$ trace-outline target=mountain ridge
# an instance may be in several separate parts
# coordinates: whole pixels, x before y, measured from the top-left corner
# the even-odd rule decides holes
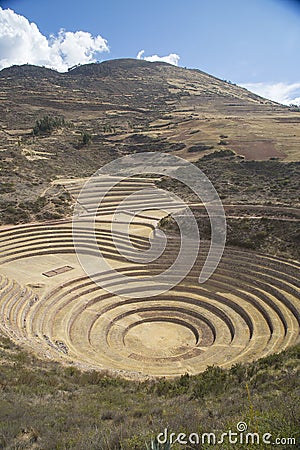
[[[107,60],[95,63],[81,64],[71,67],[65,72],[60,72],[54,69],[42,66],[38,66],[30,64],[14,65],[0,70],[0,78],[3,77],[45,76],[46,79],[48,75],[50,78],[59,77],[74,77],[83,75],[88,76],[95,76],[102,77],[116,75],[120,72],[126,71],[130,71],[134,69],[149,69],[149,71],[162,68],[167,68],[171,71],[174,67],[177,73],[180,71],[193,73],[201,76],[208,77],[222,83],[226,83],[230,86],[234,86],[250,94],[252,98],[262,99],[269,103],[286,107],[286,106],[253,93],[247,89],[234,83],[229,82],[213,75],[196,68],[185,68],[172,65],[162,61],[152,62],[130,58],[117,59]]]

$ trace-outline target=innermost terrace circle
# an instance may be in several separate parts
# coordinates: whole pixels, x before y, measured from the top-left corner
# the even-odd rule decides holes
[[[135,324],[128,329],[124,338],[124,343],[127,350],[136,354],[139,354],[145,357],[158,358],[170,357],[185,353],[195,347],[199,339],[199,335],[197,330],[189,324],[185,324],[183,321],[177,322],[174,321],[154,319],[155,320],[143,321]]]

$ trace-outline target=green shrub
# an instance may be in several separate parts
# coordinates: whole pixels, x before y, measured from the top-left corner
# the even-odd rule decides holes
[[[188,152],[196,152],[210,150],[214,148],[214,146],[203,144],[197,144],[193,146],[191,146],[188,150]]]
[[[33,128],[33,134],[36,135],[47,134],[51,134],[55,129],[60,128],[66,126],[65,118],[61,117],[54,117],[46,115],[41,119],[36,121],[35,125]]]
[[[81,143],[83,146],[87,145],[91,142],[92,136],[92,135],[84,131],[84,132],[81,133]]]
[[[203,156],[202,160],[208,160],[216,158],[230,157],[235,156],[235,152],[229,149],[224,150],[216,151],[207,155]]]
[[[229,382],[229,378],[227,372],[221,368],[217,366],[209,366],[203,373],[196,378],[196,382],[193,389],[192,398],[202,398],[206,395],[211,394],[218,395],[226,391]]]

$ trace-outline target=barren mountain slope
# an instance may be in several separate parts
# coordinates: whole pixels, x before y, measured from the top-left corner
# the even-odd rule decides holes
[[[67,73],[59,73],[49,69],[27,65],[8,68],[0,71],[0,165],[1,175],[0,194],[2,199],[1,208],[14,208],[22,203],[13,222],[30,220],[22,211],[27,210],[32,214],[44,207],[39,199],[47,194],[57,196],[61,195],[58,216],[68,211],[68,195],[51,186],[51,181],[63,177],[78,177],[89,176],[99,167],[112,159],[128,153],[146,151],[168,151],[195,161],[204,155],[219,150],[230,149],[248,159],[265,160],[271,158],[278,158],[284,161],[299,161],[300,135],[300,113],[298,109],[288,108],[257,96],[244,89],[199,71],[175,67],[164,63],[156,63],[127,59],[122,59],[77,67]],[[51,133],[32,133],[36,120],[40,120],[45,116],[65,118],[64,125],[54,128]],[[51,212],[52,205],[46,204],[46,218],[57,218],[57,206],[53,215]]]

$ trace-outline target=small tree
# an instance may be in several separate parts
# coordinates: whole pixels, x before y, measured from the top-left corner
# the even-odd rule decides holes
[[[88,145],[91,141],[92,137],[89,133],[84,131],[84,132],[81,133],[81,144],[84,146]]]

